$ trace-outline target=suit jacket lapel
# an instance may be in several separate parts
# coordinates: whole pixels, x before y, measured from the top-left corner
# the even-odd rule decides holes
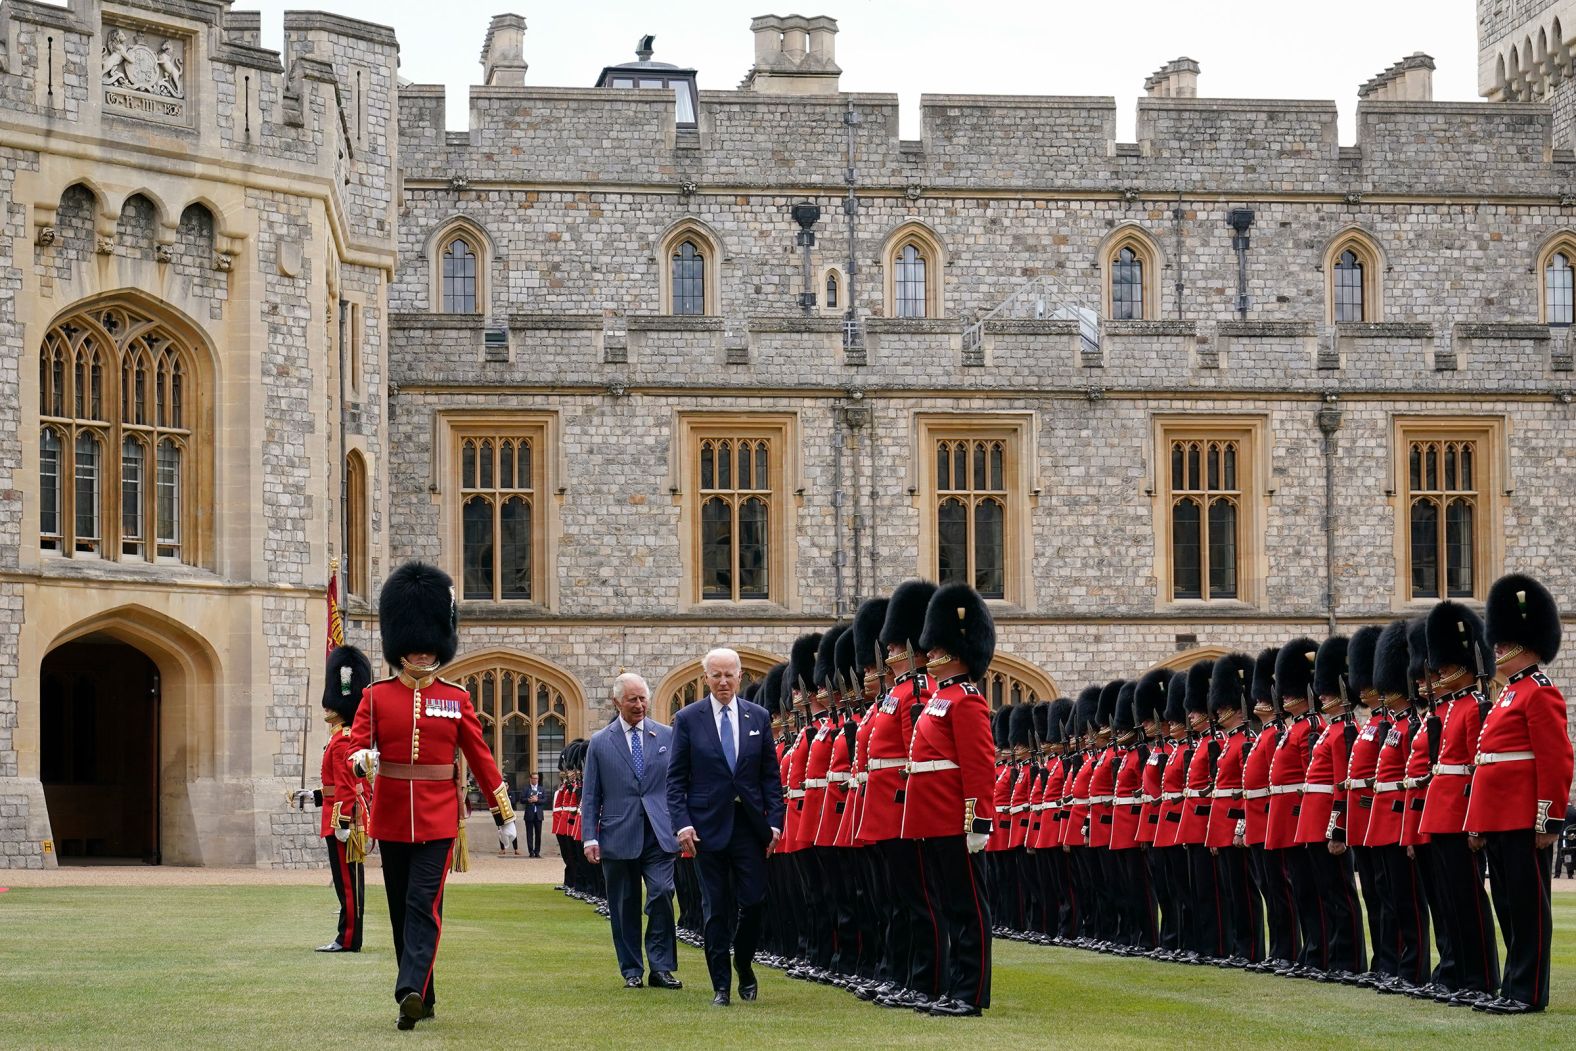
[[[616,718],[614,722],[609,728],[613,746],[623,759],[638,784],[640,779],[636,774],[628,745],[623,723],[621,718]]]

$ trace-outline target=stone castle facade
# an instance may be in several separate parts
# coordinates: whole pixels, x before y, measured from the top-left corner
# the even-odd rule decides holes
[[[46,5],[10,0],[0,7],[0,280],[1,443],[0,624],[0,866],[123,851],[178,863],[311,864],[316,825],[276,804],[299,779],[304,730],[315,717],[329,560],[341,561],[351,640],[376,649],[371,600],[390,566],[418,556],[447,568],[461,589],[462,649],[451,675],[471,687],[509,776],[552,770],[561,743],[599,725],[609,682],[624,668],[650,679],[660,715],[694,697],[704,649],[732,643],[759,674],[791,643],[913,575],[971,580],[994,601],[1000,641],[990,689],[1001,703],[1074,691],[1086,682],[1416,613],[1444,594],[1474,602],[1501,571],[1524,568],[1576,603],[1572,301],[1576,210],[1560,48],[1531,76],[1493,78],[1504,43],[1563,5],[1479,2],[1488,104],[1433,102],[1428,56],[1411,55],[1361,87],[1355,145],[1340,145],[1334,102],[1201,98],[1199,64],[1179,58],[1148,79],[1133,143],[1117,142],[1113,98],[924,96],[920,139],[900,138],[896,96],[839,92],[833,19],[767,16],[753,20],[754,61],[738,90],[698,90],[719,75],[655,61],[650,41],[584,88],[530,84],[526,21],[501,15],[489,27],[467,132],[446,129],[443,88],[400,83],[391,31],[331,15],[289,14],[284,55],[261,50],[257,17],[212,0]],[[137,839],[86,817],[109,785],[154,785]],[[132,760],[103,741],[116,711],[148,711],[158,732],[129,735]],[[96,409],[91,349],[104,354]]]

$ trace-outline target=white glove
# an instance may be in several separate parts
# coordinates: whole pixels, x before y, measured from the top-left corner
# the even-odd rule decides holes
[[[354,773],[358,777],[366,777],[376,771],[379,754],[376,749],[360,749],[351,755],[349,761]]]
[[[334,835],[339,842],[344,843],[348,841],[351,829],[345,828],[339,828],[335,830]]]
[[[314,798],[314,794],[313,790],[300,789],[292,793],[290,797],[291,804],[295,806],[298,810],[303,810],[307,804],[313,802]]]
[[[517,842],[517,827],[514,819],[510,819],[500,827],[499,832],[500,838],[510,844]]]
[[[991,836],[987,833],[968,833],[966,836],[966,844],[968,853],[973,854],[977,853],[985,849]]]

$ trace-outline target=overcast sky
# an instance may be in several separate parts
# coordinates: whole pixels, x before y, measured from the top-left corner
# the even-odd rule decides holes
[[[265,46],[280,47],[282,11],[287,8],[323,9],[394,26],[401,43],[401,75],[415,82],[447,85],[450,130],[468,126],[466,87],[480,80],[479,54],[490,17],[505,10],[526,16],[527,83],[556,86],[591,86],[604,65],[630,60],[639,35],[656,34],[655,59],[696,68],[701,89],[734,89],[753,61],[750,18],[763,13],[829,15],[839,22],[836,50],[844,90],[899,94],[904,137],[917,138],[921,93],[1108,95],[1118,99],[1119,138],[1133,138],[1133,104],[1147,74],[1183,54],[1201,63],[1201,96],[1332,99],[1341,106],[1343,143],[1351,144],[1357,87],[1414,50],[1436,58],[1435,98],[1447,100],[1476,100],[1476,6],[1467,0],[1322,0],[1292,4],[1281,0],[970,0],[832,0],[774,5],[723,0],[586,0],[545,4],[505,0],[236,0],[236,9],[262,9]]]

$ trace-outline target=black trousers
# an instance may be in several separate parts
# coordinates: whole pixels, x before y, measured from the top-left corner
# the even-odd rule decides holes
[[[344,950],[359,952],[362,947],[364,919],[364,866],[360,863],[351,863],[347,860],[346,845],[331,834],[325,838],[334,889],[340,905],[336,942]]]
[[[990,1006],[992,922],[988,902],[983,853],[969,854],[964,835],[919,840],[928,886],[945,889],[939,900],[940,919],[947,942],[947,970],[942,994],[948,998],[984,1009]]]
[[[1165,867],[1165,881],[1164,892],[1168,897],[1171,905],[1170,916],[1173,927],[1171,934],[1173,950],[1190,949],[1191,928],[1193,914],[1187,849],[1183,846],[1174,845],[1159,849]]]
[[[1305,845],[1311,864],[1325,922],[1327,942],[1327,970],[1361,973],[1367,968],[1362,910],[1357,892],[1350,848],[1340,855],[1331,854],[1327,842],[1313,842]]]
[[[1490,875],[1494,906],[1507,949],[1500,995],[1539,1008],[1546,1008],[1548,1000],[1552,927],[1551,904],[1551,883],[1552,847],[1537,848],[1532,829],[1486,833],[1484,850]]]
[[[1249,847],[1252,863],[1251,870],[1258,895],[1263,900],[1267,934],[1267,959],[1294,962],[1299,954],[1299,931],[1296,907],[1282,851],[1268,851],[1261,844]]]
[[[1058,846],[1051,848],[1059,893],[1054,934],[1065,940],[1075,939],[1079,934],[1083,904],[1082,891],[1078,883],[1072,853],[1066,848]]]
[[[526,819],[525,824],[528,853],[532,856],[539,856],[541,852],[542,838],[542,819],[538,816],[535,820]]]
[[[1111,852],[1117,868],[1119,903],[1121,912],[1120,927],[1123,944],[1147,950],[1159,945],[1159,932],[1156,915],[1156,900],[1144,848],[1133,847]]]
[[[1393,845],[1369,848],[1374,868],[1382,920],[1379,937],[1387,944],[1386,954],[1394,963],[1394,974],[1414,985],[1424,985],[1430,981],[1430,921],[1425,889],[1417,863],[1407,855],[1405,846]],[[1375,959],[1381,957],[1376,948]]]
[[[1324,900],[1319,892],[1312,856],[1307,845],[1297,845],[1270,852],[1282,854],[1292,893],[1302,944],[1296,963],[1324,970],[1330,970],[1329,921],[1324,910]],[[1322,852],[1326,849],[1323,843],[1315,844]]]
[[[1261,904],[1252,879],[1250,851],[1245,847],[1219,847],[1215,859],[1222,900],[1221,924],[1224,934],[1226,955],[1254,962],[1264,959],[1263,918]]]
[[[837,847],[817,847],[821,857],[822,870],[827,880],[828,896],[833,918],[832,934],[833,954],[829,968],[837,975],[851,975],[857,970],[860,947],[860,932],[858,923],[860,878],[856,870],[852,849]]]
[[[848,859],[847,864],[856,887],[855,923],[859,942],[859,949],[853,973],[864,980],[890,981],[891,975],[886,968],[885,941],[888,923],[883,901],[888,897],[880,871],[879,857],[873,849],[865,847],[840,848]]]
[[[1449,936],[1457,968],[1458,990],[1497,992],[1500,978],[1498,948],[1490,916],[1488,897],[1483,885],[1482,858],[1470,851],[1465,832],[1452,834],[1433,834],[1429,844],[1442,890],[1447,906],[1445,916],[1450,928]]]
[[[555,838],[558,844],[564,869],[562,884],[565,890],[574,890],[574,856],[577,846],[572,837],[564,834],[555,834]]]
[[[1380,887],[1381,878],[1378,865],[1370,848],[1354,845],[1349,848],[1355,872],[1360,885],[1362,901],[1367,920],[1367,932],[1371,957],[1366,961],[1368,970],[1390,977],[1399,973],[1395,939],[1389,934],[1396,929],[1397,921],[1391,910],[1393,904]]]
[[[1185,847],[1189,868],[1190,897],[1192,908],[1192,924],[1187,947],[1205,956],[1223,958],[1228,955],[1223,916],[1223,894],[1215,857],[1205,845],[1191,844]]]
[[[730,955],[734,967],[744,972],[752,965],[762,928],[766,887],[766,856],[764,847],[742,820],[735,820],[732,838],[723,849],[698,851],[695,858],[702,894],[705,955],[714,991],[731,990]]]
[[[1414,858],[1415,871],[1422,886],[1428,910],[1433,919],[1432,927],[1437,960],[1430,974],[1431,983],[1443,989],[1456,990],[1460,988],[1460,970],[1450,932],[1452,923],[1448,914],[1450,906],[1439,873],[1439,868],[1430,844],[1420,844],[1411,848]]]
[[[674,912],[674,855],[663,850],[647,819],[641,855],[634,859],[602,859],[612,935],[620,971],[626,978],[644,974],[643,959],[648,960],[651,972],[677,970]],[[641,944],[641,912],[647,917],[643,958]],[[642,888],[646,902],[642,910]]]
[[[418,843],[380,842],[385,885],[398,970],[395,986],[395,999],[399,1000],[412,991],[420,993],[429,1007],[435,1003],[434,966],[441,933],[443,894],[450,865],[454,839],[445,839]]]
[[[884,868],[891,887],[893,924],[889,950],[892,956],[895,982],[932,1000],[940,996],[946,945],[937,905],[940,889],[932,885],[925,870],[919,840],[897,838],[880,841],[876,844],[884,859]]]

